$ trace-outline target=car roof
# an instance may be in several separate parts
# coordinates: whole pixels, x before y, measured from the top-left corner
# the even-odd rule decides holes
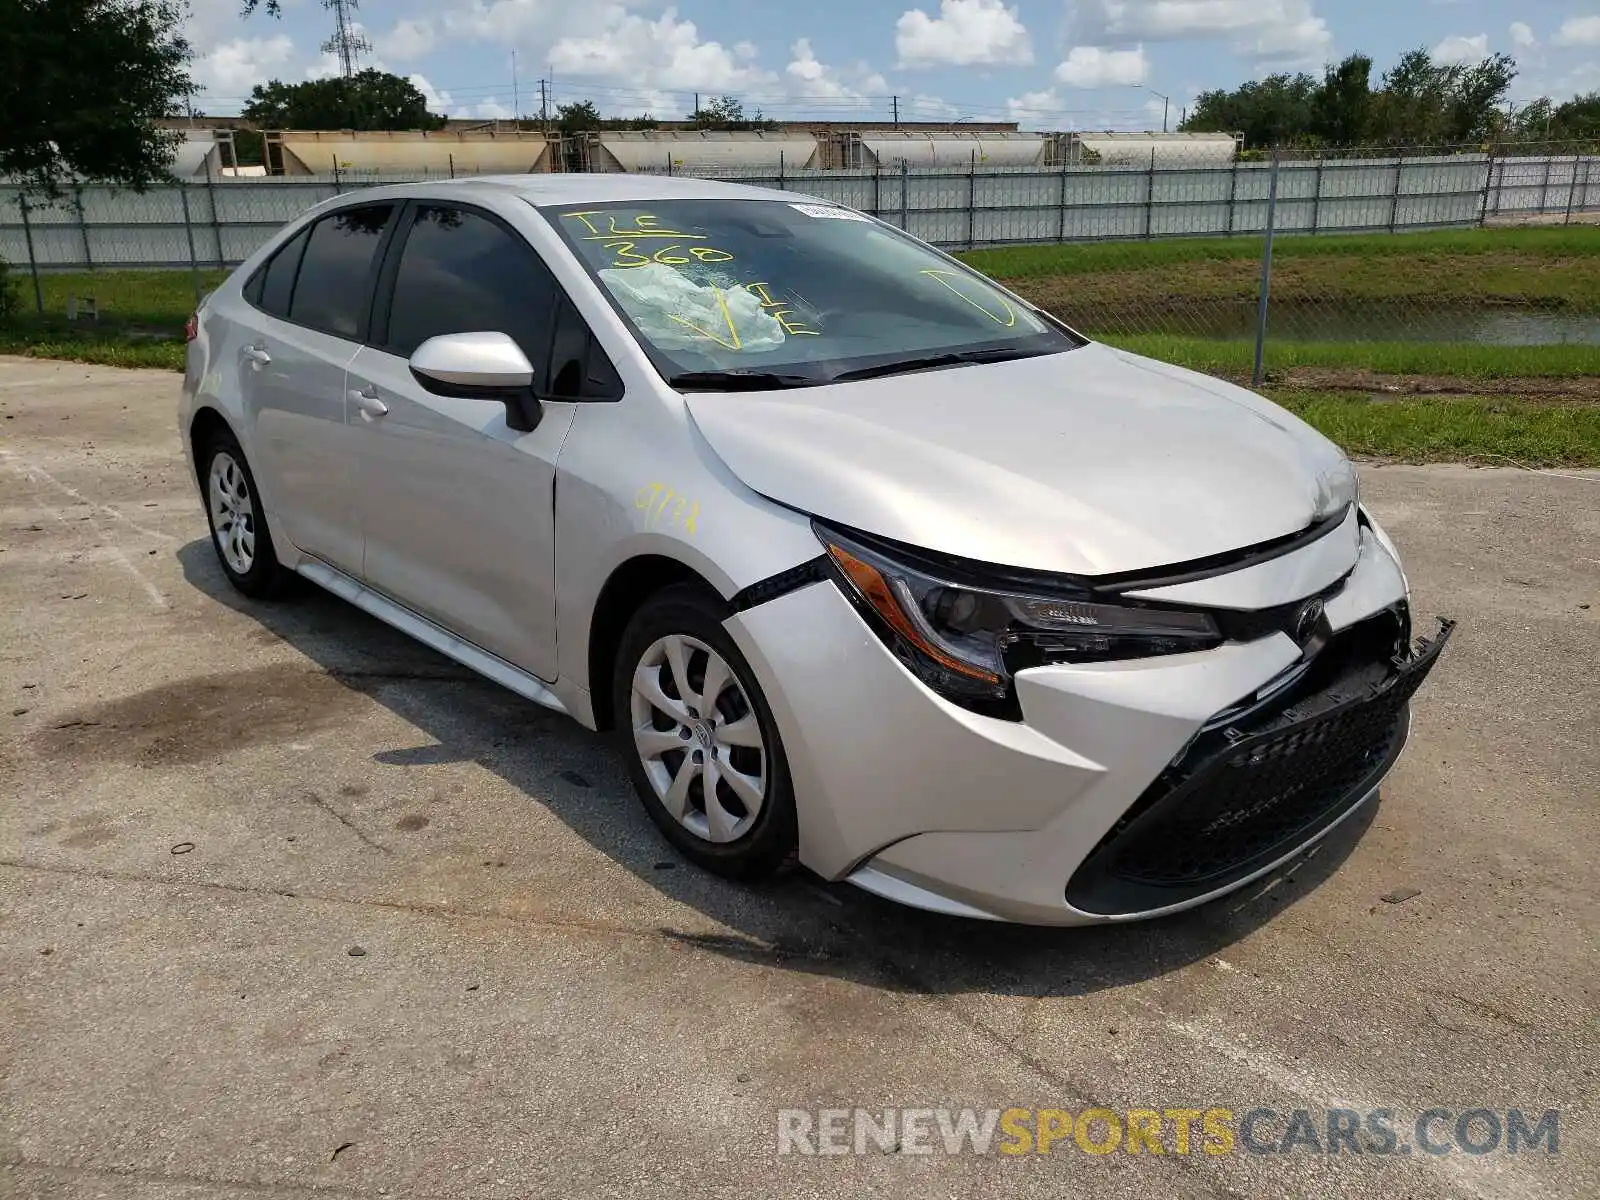
[[[673,199],[739,199],[819,203],[815,197],[788,191],[686,177],[604,173],[491,175],[378,187],[360,193],[375,199],[391,196],[427,196],[468,200],[473,192],[489,190],[518,195],[534,205],[649,201]]]

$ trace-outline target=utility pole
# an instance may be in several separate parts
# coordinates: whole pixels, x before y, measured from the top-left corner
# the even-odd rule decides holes
[[[547,80],[541,78],[539,82],[540,92],[540,113],[541,127],[548,134],[548,97]]]
[[[1153,95],[1163,100],[1163,118],[1162,133],[1168,133],[1168,121],[1170,105],[1170,98],[1143,84],[1139,84],[1138,86],[1148,91]]]
[[[511,51],[511,64],[513,99],[513,119],[520,122],[520,100],[517,73],[517,59],[515,47]]]
[[[354,14],[358,7],[358,0],[322,0],[323,8],[334,12],[336,24],[334,36],[320,46],[323,52],[335,55],[339,60],[341,75],[347,79],[355,74],[360,55],[370,53],[373,48],[368,40],[354,28]]]
[[[895,128],[899,128],[898,94],[891,96],[893,120],[893,124]]]

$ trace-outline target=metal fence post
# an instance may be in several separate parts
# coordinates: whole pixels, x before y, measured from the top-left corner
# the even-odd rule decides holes
[[[1575,156],[1571,165],[1571,179],[1569,187],[1569,194],[1567,202],[1564,223],[1570,226],[1576,197],[1579,160]],[[1587,161],[1585,165],[1587,169]]]
[[[1278,149],[1274,148],[1271,163],[1265,237],[1258,296],[1258,305],[1252,386],[1260,387],[1264,376],[1264,348],[1269,305],[1272,254],[1276,207],[1279,184],[1280,156]]]
[[[1490,192],[1495,183],[1496,162],[1495,145],[1491,143],[1488,155],[1487,166],[1480,209],[1480,225],[1486,225],[1490,210]],[[1496,189],[1495,197],[1496,201],[1495,207],[1498,212],[1498,190]]]
[[[212,241],[216,254],[213,266],[220,268],[225,265],[224,260],[221,225],[209,156],[206,157],[205,164],[205,171],[207,200],[211,215]]]
[[[449,178],[454,179],[455,177],[455,169],[453,153],[447,155],[448,162]]]
[[[872,216],[877,217],[881,216],[881,178],[880,171],[881,163],[874,154],[873,169],[873,191]]]
[[[1398,213],[1402,191],[1402,184],[1405,167],[1405,159],[1402,157],[1397,159],[1393,182],[1393,194],[1391,198],[1391,209],[1388,227],[1390,233],[1394,233],[1397,229],[1398,219]]]
[[[197,259],[188,193],[188,184],[178,184],[183,216],[195,297],[195,302],[197,310],[202,300],[202,283]]]
[[[339,169],[337,154],[331,155],[334,186],[336,194],[342,194],[343,189]]]
[[[968,229],[967,245],[969,249],[975,248],[976,188],[976,148],[970,151],[969,168]]]
[[[1547,156],[1544,165],[1544,176],[1541,188],[1539,211],[1542,215],[1549,211],[1549,188],[1553,167],[1553,158]]]
[[[1229,191],[1227,203],[1228,217],[1227,233],[1231,236],[1235,233],[1238,182],[1239,176],[1239,162],[1236,155],[1231,163]]]
[[[673,173],[673,169],[672,154],[670,148],[666,151],[666,174],[670,177]]]
[[[1155,169],[1156,150],[1152,147],[1151,152],[1150,165],[1147,177],[1147,192],[1146,201],[1144,238],[1148,240],[1152,236],[1153,228]]]
[[[785,177],[785,160],[784,153],[781,149],[779,155],[777,185],[779,190],[786,190]]]
[[[1320,231],[1320,221],[1325,165],[1325,157],[1320,150],[1317,155],[1317,164],[1314,185],[1313,208],[1313,221],[1311,232],[1314,234]]]
[[[92,270],[93,262],[90,245],[88,228],[82,202],[82,191],[81,186],[75,186],[73,199],[78,228],[83,248],[84,264]]]
[[[1063,158],[1060,173],[1060,201],[1058,217],[1058,232],[1057,243],[1064,243],[1066,239],[1066,230],[1068,199],[1068,162]]]
[[[26,195],[19,191],[18,201],[28,255],[30,272],[38,315],[43,316],[44,312],[37,260],[29,215],[29,208]]]
[[[900,226],[903,231],[909,232],[908,223],[909,163],[903,158],[900,163]]]

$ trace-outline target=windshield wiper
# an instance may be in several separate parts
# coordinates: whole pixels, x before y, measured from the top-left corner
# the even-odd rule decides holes
[[[827,382],[838,382],[858,380],[948,366],[1002,361],[1033,356],[1050,352],[1016,347],[1004,347],[960,352],[949,352],[919,357],[900,359],[845,371],[834,376]]]
[[[682,390],[721,391],[761,391],[818,385],[830,381],[810,376],[750,370],[712,370],[683,372],[669,376],[666,380],[669,386]]]

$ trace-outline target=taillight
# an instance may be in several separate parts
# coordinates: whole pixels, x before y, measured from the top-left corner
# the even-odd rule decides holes
[[[198,313],[190,315],[185,324],[184,330],[186,341],[194,341],[198,334]]]

